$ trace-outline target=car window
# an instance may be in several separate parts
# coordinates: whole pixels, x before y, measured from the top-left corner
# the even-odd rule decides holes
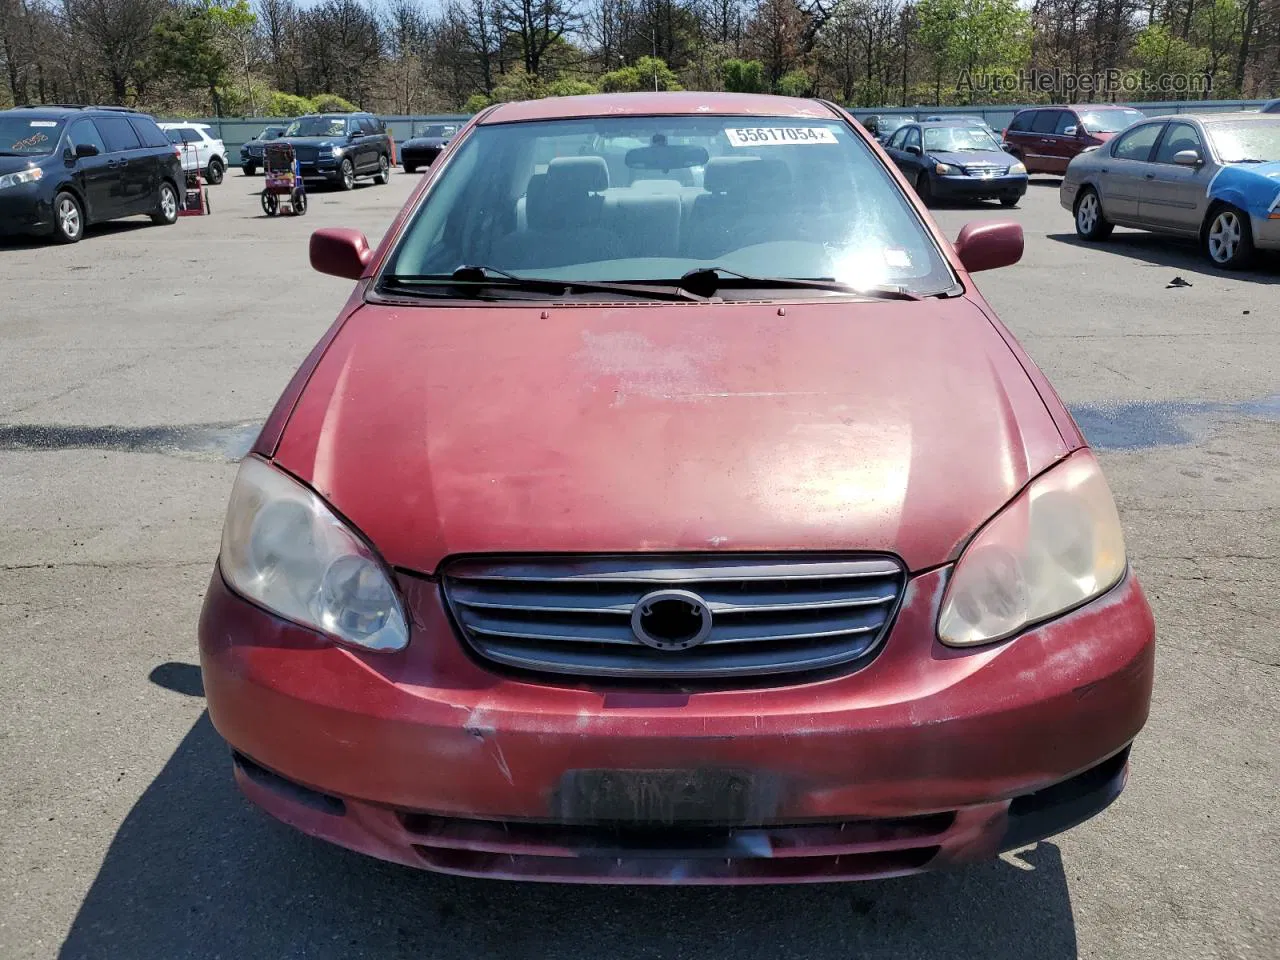
[[[204,138],[198,130],[187,128],[183,128],[180,132],[184,142],[191,143],[200,143],[204,142]]]
[[[100,154],[107,152],[106,145],[94,124],[88,119],[82,119],[74,122],[71,126],[68,133],[68,143],[72,150],[81,145],[91,145],[97,148]]]
[[[921,146],[921,136],[919,127],[912,126],[908,128],[905,140],[905,146]]]
[[[1268,116],[1254,120],[1227,122],[1213,122],[1206,125],[1206,131],[1222,161],[1226,163],[1259,163],[1280,158],[1280,118]]]
[[[149,147],[162,147],[167,146],[169,142],[166,135],[150,117],[130,117],[129,120],[143,145]]]
[[[1074,113],[1070,111],[1060,111],[1057,123],[1054,132],[1059,135],[1067,135],[1068,128],[1073,127],[1078,127],[1078,119]]]
[[[1000,146],[984,128],[976,126],[969,127],[948,125],[943,127],[929,128],[924,131],[924,146],[927,152],[957,152],[1000,151]]]
[[[290,137],[327,137],[342,136],[346,129],[346,124],[344,119],[340,117],[320,117],[312,116],[299,118],[287,127],[284,135]]]
[[[379,281],[384,289],[398,277],[407,282],[394,288],[422,290],[423,277],[445,296],[457,293],[448,278],[460,264],[477,264],[520,276],[587,281],[676,281],[690,270],[714,266],[750,276],[835,279],[853,285],[902,284],[922,293],[952,290],[957,282],[934,239],[903,192],[858,133],[842,121],[807,118],[666,115],[560,119],[481,125],[468,135],[408,222]],[[612,147],[627,140],[643,144],[621,153],[623,178],[613,175]],[[672,185],[655,191],[647,172],[669,173]]]
[[[891,138],[889,142],[889,147],[896,149],[901,150],[905,144],[905,140],[908,129],[904,127],[896,131]]]
[[[367,135],[379,135],[378,123],[372,118],[361,118],[359,122],[361,132]]]
[[[136,149],[140,147],[141,143],[133,128],[125,117],[99,117],[92,119],[107,147],[109,152],[117,152]]]
[[[1051,134],[1057,129],[1058,121],[1062,111],[1052,110],[1039,111],[1032,124],[1031,131],[1036,133]]]
[[[1088,133],[1118,133],[1135,123],[1145,119],[1145,114],[1135,109],[1129,108],[1114,108],[1089,111],[1082,113],[1080,120]]]
[[[1129,131],[1117,139],[1112,150],[1112,155],[1118,159],[1123,159],[1139,161],[1147,161],[1158,136],[1164,125],[1163,123],[1152,123],[1139,126]]]
[[[1193,125],[1182,122],[1174,122],[1169,124],[1162,139],[1155,158],[1155,162],[1166,163],[1174,163],[1174,157],[1178,152],[1186,150],[1194,150],[1201,153],[1202,144],[1198,133]]]
[[[1009,132],[1024,132],[1029,130],[1037,111],[1023,111],[1015,116],[1008,129]]]
[[[0,114],[0,156],[40,156],[52,153],[58,144],[64,124],[64,120],[35,117],[28,115]]]

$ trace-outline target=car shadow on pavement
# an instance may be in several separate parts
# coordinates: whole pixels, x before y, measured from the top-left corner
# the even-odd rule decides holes
[[[121,824],[60,950],[61,960],[113,958],[338,958],[411,956],[441,960],[677,957],[724,958],[877,958],[946,960],[1061,959],[1076,957],[1075,927],[1064,870],[1057,847],[1046,842],[1017,854],[1018,864],[1000,860],[964,870],[862,884],[717,888],[663,887],[637,888],[529,885],[436,876],[360,856],[302,836],[253,809],[233,786],[229,754],[205,712]],[[189,672],[166,664],[156,682],[198,692]]]
[[[1259,251],[1249,269],[1237,271],[1223,270],[1213,265],[1195,241],[1139,231],[1124,230],[1113,233],[1106,241],[1091,242],[1083,240],[1073,232],[1047,234],[1048,239],[1074,246],[1127,257],[1170,269],[1270,285],[1280,283],[1280,256],[1270,251]]]

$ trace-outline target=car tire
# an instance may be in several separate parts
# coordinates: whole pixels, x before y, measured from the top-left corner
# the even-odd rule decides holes
[[[379,170],[374,178],[375,182],[381,185],[389,184],[390,180],[390,165],[388,157],[383,154],[379,154]]]
[[[354,166],[349,158],[344,158],[341,163],[337,183],[342,190],[347,191],[354,189],[355,183],[355,173]]]
[[[1007,208],[1016,208],[1022,197],[1009,195],[1011,196],[1003,196],[998,199],[1002,207]]]
[[[256,173],[256,167],[252,164],[247,163],[242,165],[243,176],[254,176]]]
[[[206,179],[212,185],[219,185],[223,180],[225,172],[225,166],[219,158],[213,157],[209,163],[206,172]]]
[[[1076,233],[1082,239],[1094,242],[1105,240],[1112,233],[1114,226],[1103,215],[1099,196],[1093,188],[1084,188],[1077,199],[1074,210]]]
[[[1247,267],[1254,257],[1254,246],[1249,215],[1231,205],[1222,204],[1209,211],[1202,234],[1205,253],[1215,265],[1228,270],[1238,270]]]
[[[927,171],[921,171],[918,176],[915,183],[915,188],[918,195],[923,204],[927,207],[932,206],[934,199],[930,180]]]
[[[412,165],[407,163],[404,166],[404,172],[407,174],[412,174],[416,173],[417,169],[416,165]]]
[[[56,195],[53,206],[54,218],[54,236],[59,243],[70,244],[78,242],[83,236],[85,225],[85,215],[83,206],[75,195],[67,191],[61,191]]]
[[[152,223],[159,225],[172,225],[178,218],[178,211],[179,205],[177,192],[171,183],[166,181],[161,183],[157,197],[156,208],[151,215]]]

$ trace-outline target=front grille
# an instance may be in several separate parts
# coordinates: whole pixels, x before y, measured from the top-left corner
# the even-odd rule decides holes
[[[905,572],[898,560],[883,556],[684,556],[476,559],[450,563],[442,577],[445,598],[464,639],[479,656],[505,666],[559,675],[660,679],[745,677],[818,670],[851,663],[873,652],[888,627],[905,583]],[[709,613],[710,629],[682,649],[678,635],[668,650],[642,641],[632,622],[637,603],[658,591],[687,591],[696,603],[689,610]]]
[[[1008,166],[998,166],[994,164],[972,164],[964,167],[965,174],[972,176],[1002,176],[1006,174],[1008,170]]]

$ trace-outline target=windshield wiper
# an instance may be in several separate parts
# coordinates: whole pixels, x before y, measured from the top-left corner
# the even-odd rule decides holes
[[[566,296],[574,292],[623,294],[628,297],[662,300],[692,301],[706,299],[679,287],[662,285],[654,286],[620,282],[561,280],[550,278],[524,277],[492,267],[477,265],[462,265],[449,274],[392,275],[384,278],[384,285],[410,288],[424,286],[451,286],[477,289],[486,287],[543,293],[555,296]]]
[[[1242,159],[1227,160],[1223,163],[1230,164],[1258,164],[1268,162],[1261,159],[1253,158],[1240,158]]]
[[[680,279],[680,285],[698,295],[708,297],[723,287],[771,289],[811,289],[843,293],[879,299],[906,300],[916,301],[922,298],[903,286],[886,284],[857,287],[828,278],[755,277],[717,266],[689,270]]]

